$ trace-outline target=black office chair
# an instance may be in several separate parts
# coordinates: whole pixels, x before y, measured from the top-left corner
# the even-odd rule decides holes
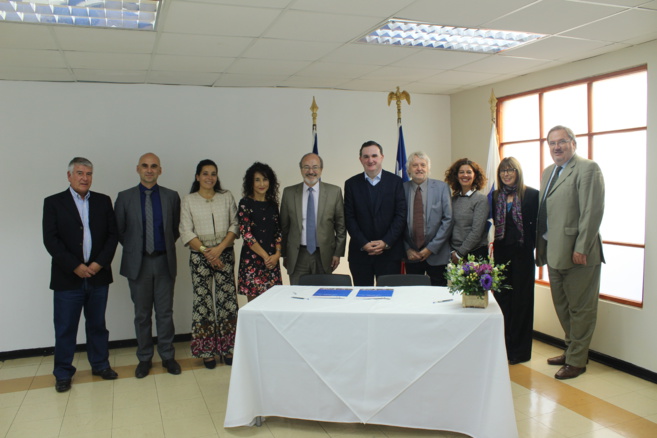
[[[352,285],[351,277],[349,275],[337,274],[309,274],[307,275],[302,275],[299,279],[299,285],[312,286],[346,286],[351,287]]]
[[[427,275],[413,274],[397,274],[393,275],[382,275],[377,277],[377,286],[389,287],[404,286],[431,286],[431,280]]]

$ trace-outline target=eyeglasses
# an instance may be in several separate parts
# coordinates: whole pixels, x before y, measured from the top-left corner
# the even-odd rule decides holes
[[[571,142],[571,140],[569,139],[561,139],[557,141],[552,141],[548,142],[549,147],[553,147],[557,145],[561,147],[562,147]]]
[[[316,171],[320,170],[320,166],[309,166],[306,165],[301,167],[301,168],[303,171],[307,171],[311,170],[316,172]]]
[[[498,172],[502,175],[507,174],[512,174],[518,170],[514,168],[511,168],[507,169],[502,169]]]

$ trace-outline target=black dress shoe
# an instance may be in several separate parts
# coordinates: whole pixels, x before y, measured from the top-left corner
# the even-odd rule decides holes
[[[232,366],[233,361],[233,357],[232,356],[230,357],[223,357],[224,364],[228,366]]]
[[[586,372],[586,367],[576,367],[566,364],[555,374],[555,378],[561,380],[576,378],[577,377],[585,372]]]
[[[209,361],[203,360],[203,362],[204,366],[208,369],[214,369],[216,366],[216,361],[213,357],[213,359]]]
[[[178,362],[174,359],[171,359],[167,360],[163,360],[162,365],[165,369],[166,368],[168,373],[175,375],[177,375],[181,374],[181,367]]]
[[[152,361],[148,360],[149,361],[140,361],[135,371],[135,377],[139,379],[146,377],[149,373],[150,370],[152,366]]]
[[[62,379],[60,380],[56,380],[56,384],[55,387],[56,391],[60,393],[68,391],[71,389],[71,379]]]
[[[92,370],[92,375],[98,376],[105,380],[113,380],[118,378],[118,374],[115,371],[108,367],[108,368],[101,370]]]
[[[526,362],[527,362],[531,359],[509,359],[508,362],[509,365],[514,365]]]

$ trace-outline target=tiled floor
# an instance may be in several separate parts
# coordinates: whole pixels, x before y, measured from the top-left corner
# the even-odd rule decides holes
[[[111,350],[111,364],[121,377],[115,381],[105,381],[92,376],[84,353],[76,356],[78,370],[71,391],[59,395],[53,388],[52,356],[12,360],[0,364],[0,437],[55,437],[76,438],[81,437],[128,438],[165,437],[181,438],[190,437],[341,438],[360,437],[391,438],[414,437],[466,437],[455,433],[405,429],[374,425],[340,424],[272,418],[267,418],[261,427],[224,429],[223,424],[231,368],[219,365],[215,370],[206,370],[199,361],[190,357],[188,344],[177,344],[177,357],[183,368],[183,373],[178,376],[168,375],[157,361],[149,377],[138,380],[133,377],[137,361],[134,348]],[[558,368],[546,365],[546,358],[561,353],[555,348],[535,341],[532,362],[509,367],[519,436],[529,438],[575,438],[657,437],[657,386],[591,361],[584,375],[570,381],[558,382],[552,377]]]

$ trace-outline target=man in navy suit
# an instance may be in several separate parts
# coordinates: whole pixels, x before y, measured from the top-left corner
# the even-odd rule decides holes
[[[452,215],[450,190],[447,184],[441,181],[428,178],[431,166],[430,159],[424,152],[414,152],[408,156],[408,171],[411,181],[404,182],[404,190],[407,202],[407,225],[404,240],[406,252],[406,272],[410,274],[428,274],[433,286],[446,286],[447,282],[444,275],[446,266],[449,261],[451,252],[449,243],[452,226]]]
[[[157,348],[163,366],[171,374],[181,374],[181,367],[175,359],[173,342],[175,331],[173,320],[173,306],[174,286],[177,269],[175,242],[179,236],[180,206],[180,198],[177,192],[158,185],[157,182],[162,170],[158,156],[152,153],[147,153],[140,157],[136,170],[140,178],[139,184],[118,194],[115,205],[115,209],[119,238],[123,248],[123,253],[120,274],[128,278],[130,290],[135,312],[134,322],[138,346],[137,355],[139,362],[134,374],[138,378],[145,378],[151,369],[154,350],[152,335],[152,312],[154,307],[158,341]]]
[[[75,157],[69,164],[67,175],[71,186],[63,192],[44,199],[43,228],[44,246],[52,257],[50,287],[54,292],[53,296],[55,340],[54,374],[56,379],[55,389],[60,393],[71,389],[71,381],[76,369],[72,364],[76,346],[78,326],[81,313],[84,309],[87,354],[93,374],[109,380],[119,377],[110,367],[108,345],[109,334],[105,324],[105,316],[109,285],[112,281],[111,263],[118,243],[118,235],[111,200],[106,195],[90,191],[93,173],[93,164],[85,158]]]
[[[355,175],[345,182],[345,218],[347,230],[350,236],[348,262],[355,286],[373,286],[375,277],[382,275],[399,274],[404,251],[402,236],[404,231],[406,218],[406,202],[401,178],[389,172],[382,170],[383,154],[382,147],[374,141],[368,141],[361,146],[359,158],[365,173]]]

